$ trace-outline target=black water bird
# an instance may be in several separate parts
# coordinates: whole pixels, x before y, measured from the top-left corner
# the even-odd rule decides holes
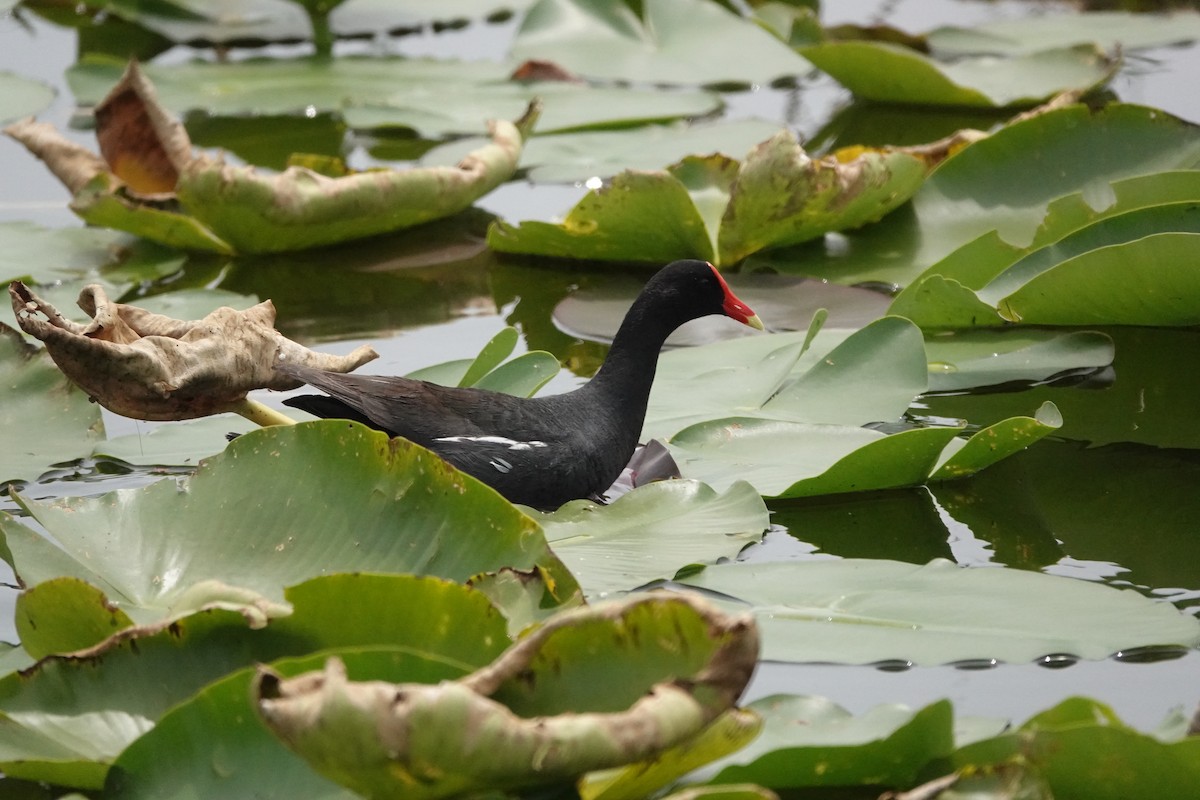
[[[326,392],[329,396],[305,395],[288,398],[283,403],[323,418],[349,419],[424,446],[463,471],[490,485],[511,501],[550,510],[572,499],[598,496],[619,476],[638,444],[660,350],[668,336],[683,323],[704,316],[722,314],[761,330],[763,326],[756,314],[733,294],[715,267],[701,260],[671,262],[648,281],[622,322],[602,367],[588,383],[568,393],[527,399],[478,389],[446,387],[408,378],[330,373],[280,361],[279,370]]]

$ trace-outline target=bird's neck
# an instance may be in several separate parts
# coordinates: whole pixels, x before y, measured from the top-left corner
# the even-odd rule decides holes
[[[668,336],[686,320],[677,319],[639,297],[626,316],[615,337],[606,359],[598,372],[586,386],[587,390],[602,396],[619,409],[627,424],[639,434],[643,422],[660,352]]]

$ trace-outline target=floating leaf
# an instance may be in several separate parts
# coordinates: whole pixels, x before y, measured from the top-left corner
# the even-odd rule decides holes
[[[49,284],[103,277],[106,281],[114,283],[131,283],[156,280],[175,273],[183,264],[184,256],[177,252],[135,239],[127,234],[89,227],[53,228],[18,221],[0,223],[0,236],[6,245],[0,252],[0,282],[6,284],[17,279],[36,284]]]
[[[554,109],[551,105],[539,120],[539,134],[527,142],[521,157],[521,168],[528,179],[534,182],[582,183],[595,178],[608,178],[624,170],[654,170],[694,153],[743,153],[780,130],[778,125],[759,120],[720,120],[708,123],[661,125],[643,125],[627,129],[549,133],[555,128],[546,121]],[[477,143],[476,139],[449,142],[431,150],[420,159],[427,164],[454,164]],[[660,100],[673,98],[676,93],[656,94]]]
[[[1043,51],[1009,59],[990,57],[962,58],[950,63],[940,63],[911,49],[886,42],[846,41],[825,43],[799,48],[804,56],[860,98],[871,101],[939,106],[998,107],[1032,106],[1064,90],[1090,91],[1111,78],[1114,66],[1102,51],[1092,45]]]
[[[1200,780],[1200,739],[1193,737],[1167,742],[1133,729],[1122,723],[1108,706],[1090,699],[1075,697],[1033,717],[1017,729],[965,747],[954,754],[954,762],[967,773],[993,766],[1016,764],[1042,777],[1055,797],[1088,797],[1097,800],[1117,800],[1142,795],[1185,797],[1194,790]]]
[[[616,175],[609,186],[590,191],[571,211],[561,225],[529,220],[515,226],[499,220],[488,230],[488,245],[502,252],[621,261],[667,261],[679,258],[698,258],[722,265],[732,264],[761,249],[807,241],[830,231],[857,227],[877,220],[906,201],[920,185],[931,162],[919,155],[901,150],[852,148],[818,159],[809,158],[791,131],[783,131],[753,148],[741,163],[723,155],[690,156],[660,171],[627,170]]]
[[[1119,47],[1127,52],[1152,47],[1183,43],[1200,39],[1200,15],[1180,9],[1170,14],[1154,14],[1107,11],[1068,14],[1048,13],[1025,18],[989,21],[968,28],[941,27],[925,35],[929,45],[938,55],[949,56],[982,54],[1023,55],[1049,49],[1093,42],[1109,52]]]
[[[45,352],[28,345],[17,331],[0,324],[0,450],[3,454],[0,483],[16,480],[33,480],[48,470],[51,465],[83,456],[104,433],[100,410],[58,370]]]
[[[917,711],[896,705],[878,706],[857,717],[825,698],[777,694],[757,700],[746,707],[763,717],[764,725],[758,737],[743,749],[702,770],[698,777],[717,784],[748,782],[776,789],[864,786],[911,786],[927,762],[949,756],[954,751],[951,704],[944,699]]]
[[[584,499],[570,502],[551,514],[535,514],[554,550],[580,582],[587,596],[598,597],[635,588],[657,579],[671,578],[684,566],[733,557],[749,543],[761,541],[762,532],[769,526],[768,512],[757,492],[747,483],[736,483],[722,494],[696,481],[659,481],[637,488],[605,507]]]
[[[961,331],[954,334],[934,336],[926,339],[925,345],[929,361],[930,391],[941,392],[1017,383],[1038,383],[1073,374],[1086,374],[1111,364],[1115,353],[1113,339],[1106,334],[1095,331],[1056,332],[1023,329],[1019,331]]]
[[[514,174],[525,135],[538,115],[534,104],[517,124],[496,120],[487,124],[491,140],[452,167],[354,172],[332,179],[305,167],[290,167],[279,174],[267,174],[252,166],[235,167],[202,154],[194,154],[184,128],[165,111],[148,79],[134,62],[96,108],[98,141],[107,161],[64,139],[50,126],[27,122],[5,129],[47,164],[75,195],[71,208],[88,222],[121,228],[174,246],[221,252],[275,252],[296,250],[382,234],[459,213]]]
[[[1126,179],[1174,170],[1191,170],[1200,165],[1200,128],[1152,108],[1116,103],[1094,110],[1076,104],[1018,120],[959,151],[935,170],[913,197],[910,210],[902,209],[874,226],[855,233],[827,253],[810,247],[756,256],[752,264],[850,283],[872,280],[906,286],[926,269],[966,243],[993,231],[1006,242],[1021,248],[1033,240],[1055,200],[1077,194],[1093,209],[1127,202],[1115,193]],[[1129,192],[1129,197],[1153,196],[1153,178]],[[1076,216],[1083,216],[1083,206],[1073,206]],[[1057,232],[1052,241],[1065,235]]]
[[[458,681],[434,685],[348,682],[343,664],[332,659],[322,671],[287,680],[262,670],[253,689],[262,720],[290,747],[305,757],[318,772],[367,796],[439,797],[564,782],[584,773],[650,757],[694,735],[733,704],[753,672],[758,647],[756,631],[746,618],[723,616],[701,601],[647,594],[616,605],[596,606],[557,615],[486,667]]]
[[[9,72],[0,72],[0,122],[5,122],[36,114],[45,109],[54,99],[56,93],[49,85]]]
[[[46,343],[46,349],[61,370],[93,399],[113,412],[138,419],[153,420],[187,419],[233,410],[265,425],[286,422],[288,418],[272,416],[270,410],[245,398],[249,390],[262,388],[295,389],[300,383],[276,371],[276,361],[284,359],[345,373],[378,356],[368,345],[343,357],[314,352],[282,336],[274,329],[275,311],[269,300],[244,312],[222,307],[198,321],[176,320],[135,306],[110,302],[101,286],[90,285],[80,294],[79,305],[92,319],[88,324],[73,323],[18,281],[8,287],[13,309],[22,330]]]
[[[450,582],[410,576],[358,575],[321,576],[284,592],[291,613],[256,631],[248,627],[241,615],[216,609],[191,615],[172,623],[125,629],[80,656],[50,657],[25,674],[0,679],[0,757],[6,774],[94,789],[103,784],[108,765],[129,743],[152,727],[164,713],[214,679],[256,663],[349,647],[375,647],[391,672],[376,677],[433,681],[462,676],[498,655],[508,643],[504,620],[481,594]],[[32,626],[51,626],[77,637],[103,618],[104,597],[82,582],[62,579],[39,585],[31,594],[52,590],[64,604],[25,603]],[[172,769],[208,773],[205,782],[228,786],[247,777],[222,738],[220,744],[192,729],[192,749],[212,748],[198,760],[183,759],[185,748],[173,748]],[[205,692],[189,704],[222,714],[227,724],[210,727],[209,733],[247,735],[247,727],[233,722],[253,719],[248,693],[249,673],[243,672],[240,694],[213,709]],[[262,726],[252,725],[249,739],[269,745],[273,742]],[[347,612],[361,604],[392,610],[388,613],[367,615]],[[212,770],[212,758],[223,751],[228,770]],[[178,732],[170,726],[154,737],[171,740]],[[84,610],[85,621],[67,613],[72,609]]]
[[[481,119],[518,118],[531,101],[540,100],[545,110],[538,123],[539,133],[549,133],[626,126],[703,116],[714,113],[720,109],[720,97],[710,92],[693,90],[665,93],[660,91],[614,86],[601,87],[566,81],[497,81],[484,84],[414,85],[387,88],[383,99],[364,96],[360,87],[356,88],[357,103],[343,108],[342,115],[350,127],[385,132],[395,129],[410,129],[428,137],[479,132]],[[425,163],[457,163],[459,158],[449,159],[424,159]],[[453,152],[462,153],[461,146],[455,146]],[[665,162],[656,161],[655,168]]]
[[[138,622],[177,618],[217,602],[257,615],[262,604],[278,603],[283,587],[325,572],[367,570],[428,574],[460,581],[504,567],[538,570],[550,588],[547,601],[551,606],[573,594],[575,583],[547,547],[535,523],[486,486],[458,472],[428,451],[353,423],[326,421],[260,429],[237,439],[222,454],[206,461],[179,491],[174,481],[162,481],[138,490],[42,503],[20,498],[27,510],[67,551],[50,562],[45,555],[49,544],[11,517],[0,517],[17,573],[28,586],[57,575],[74,575],[100,588]],[[261,497],[276,496],[286,486],[282,497],[323,497],[326,513],[314,515],[310,505],[297,502],[265,503]],[[470,545],[444,545],[448,537],[469,537]],[[160,529],[169,523],[175,535],[163,540]]]
[[[638,5],[638,11],[625,3],[598,2],[594,0],[540,0],[526,12],[512,49],[514,58],[552,61],[577,74],[592,78],[680,84],[765,83],[777,78],[801,75],[810,70],[810,64],[766,31],[717,4],[693,0],[649,0]],[[739,59],[712,59],[714,52],[739,52]]]
[[[1121,590],[1074,579],[1004,568],[964,568],[940,559],[923,566],[880,560],[846,559],[820,562],[716,565],[679,582],[739,599],[729,607],[753,608],[764,634],[764,659],[773,660],[865,664],[893,660],[932,665],[979,658],[1024,663],[1048,654],[1067,654],[1086,659],[1102,659],[1120,650],[1153,645],[1196,646],[1200,641],[1200,620],[1129,590]]]
[[[934,266],[895,300],[891,310],[932,328],[960,325],[1000,325],[1010,321],[1031,324],[1087,325],[1091,324],[1192,325],[1200,321],[1194,309],[1200,299],[1200,273],[1190,267],[1200,233],[1200,202],[1190,201],[1148,206],[1105,216],[1044,246],[1017,250],[989,235],[969,243]]]

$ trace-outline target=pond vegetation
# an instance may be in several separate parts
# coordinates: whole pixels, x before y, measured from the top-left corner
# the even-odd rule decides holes
[[[189,797],[872,798],[1189,798],[1200,784],[1196,667],[1200,642],[1200,430],[1194,422],[1200,333],[1200,110],[1184,79],[1200,48],[1200,15],[1032,9],[1026,4],[935,3],[951,24],[906,26],[903,2],[880,15],[801,2],[727,3],[710,0],[386,0],[198,2],[0,0],[0,42],[71,44],[66,70],[0,54],[0,119],[9,125],[0,160],[32,178],[3,187],[0,268],[15,314],[0,331],[0,554],[13,571],[11,643],[0,654],[0,797]],[[675,259],[707,259],[768,325],[762,333],[713,316],[682,326],[658,361],[636,473],[668,455],[682,477],[647,482],[627,473],[603,503],[581,498],[544,512],[516,505],[421,447],[352,422],[281,413],[275,351],[344,372],[378,356],[374,371],[525,396],[568,390],[593,375],[631,301],[652,272]],[[990,677],[1016,675],[1020,687],[984,702]],[[827,699],[806,685],[821,669],[835,676]],[[915,703],[890,678],[925,680]],[[1076,674],[1093,698],[1051,680]]]

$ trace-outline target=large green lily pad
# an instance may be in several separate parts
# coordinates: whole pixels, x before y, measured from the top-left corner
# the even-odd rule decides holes
[[[1106,215],[1041,247],[1014,248],[988,234],[962,247],[934,266],[893,301],[891,311],[908,317],[926,327],[995,326],[1011,323],[1075,325],[1104,324],[1147,325],[1195,325],[1200,319],[1194,310],[1200,300],[1200,270],[1193,269],[1194,254],[1200,232],[1200,200],[1149,205]],[[1062,229],[1072,215],[1052,212],[1048,224]],[[1167,192],[1174,191],[1178,173],[1167,173]],[[1046,236],[1046,225],[1038,232]]]
[[[1060,427],[1063,420],[1051,403],[1045,405],[1033,415],[1005,419],[965,440],[956,438],[961,431],[952,427],[915,429],[889,434],[860,426],[875,422],[895,423],[929,385],[931,369],[942,370],[947,365],[945,352],[928,366],[922,336],[912,323],[899,317],[885,317],[856,332],[774,334],[733,340],[663,355],[651,397],[643,435],[666,438],[684,475],[723,488],[747,479],[765,497],[796,497],[907,486],[970,475],[1025,447]],[[1051,347],[1048,359],[1034,374],[1053,373],[1074,367],[1094,367],[1099,355],[1091,350],[1095,338],[1087,335],[1056,355]],[[993,381],[981,364],[972,383],[985,385]],[[1099,343],[1104,356],[1112,354]]]
[[[671,578],[684,566],[733,557],[749,543],[761,541],[763,531],[769,526],[768,512],[758,493],[748,483],[737,483],[721,494],[696,481],[675,480],[652,483],[638,488],[605,507],[583,499],[569,503],[552,513],[535,515],[553,548],[591,598],[633,589],[657,579]]]
[[[760,120],[722,120],[697,124],[643,125],[631,128],[597,131],[589,130],[552,133],[553,124],[546,121],[554,112],[554,106],[548,106],[539,121],[538,134],[527,142],[522,152],[520,164],[525,176],[533,182],[583,183],[613,176],[624,170],[654,170],[693,154],[722,153],[743,153],[778,132],[778,125]],[[476,139],[449,142],[431,150],[422,157],[422,164],[454,164],[477,143]],[[674,98],[675,93],[659,94],[660,102]]]
[[[131,237],[127,233],[88,227],[50,228],[27,222],[15,221],[0,223],[0,236],[5,246],[0,252],[0,283],[6,284],[17,279],[34,284],[64,285],[62,292],[78,294],[84,283],[101,281],[116,286],[127,287],[140,282],[161,279],[178,271],[185,259],[182,253]]]
[[[923,566],[883,560],[846,559],[800,563],[741,563],[712,566],[679,582],[739,599],[729,607],[753,609],[764,632],[764,658],[771,660],[864,664],[894,660],[933,664],[979,659],[1026,663],[1046,654],[1066,654],[1089,659],[1104,658],[1120,650],[1153,645],[1200,645],[1200,620],[1137,593],[1070,578],[1004,568],[964,568],[940,559]]]
[[[805,74],[810,68],[809,63],[769,33],[718,4],[697,0],[647,0],[636,5],[604,0],[539,0],[526,13],[511,51],[514,58],[552,61],[589,78],[680,84],[767,83],[774,79]],[[712,58],[716,52],[739,53],[736,59]]]
[[[174,619],[208,606],[237,608],[258,619],[277,615],[283,587],[331,571],[382,570],[439,576],[460,581],[505,567],[540,571],[557,596],[564,599],[574,592],[574,581],[548,549],[537,525],[489,489],[421,448],[352,423],[323,421],[262,429],[238,438],[220,455],[206,461],[180,492],[173,481],[161,481],[143,489],[120,491],[90,499],[70,498],[49,502],[18,500],[67,552],[49,557],[57,548],[10,516],[0,518],[16,572],[28,586],[61,575],[74,575],[100,588],[137,621]],[[325,513],[314,515],[308,503],[288,502],[287,497],[323,497]],[[163,540],[161,531],[170,526],[173,537]]]
[[[948,56],[988,53],[1012,56],[1028,54],[1048,49],[1095,42],[1109,52],[1118,47],[1127,52],[1145,48],[1184,43],[1200,39],[1200,14],[1182,9],[1169,14],[1154,14],[1113,11],[1062,14],[1050,13],[1012,19],[987,22],[967,28],[946,26],[926,34],[928,45],[939,55]]]
[[[1116,203],[1121,210],[1146,204],[1158,192],[1146,183],[1120,193],[1123,180],[1200,166],[1200,128],[1155,109],[1125,104],[1110,104],[1095,110],[1076,104],[1015,122],[966,147],[935,170],[912,198],[911,210],[902,209],[877,224],[850,235],[835,249],[826,254],[809,246],[754,257],[751,264],[828,278],[844,284],[876,279],[906,287],[927,268],[965,244],[991,232],[1017,248],[1032,243],[1056,200],[1078,194],[1090,209],[1105,209]],[[1062,223],[1080,228],[1094,211],[1070,204],[1075,221]],[[1165,188],[1157,204],[1190,191],[1174,177],[1174,188]],[[1051,242],[1067,234],[1054,222]]]
[[[1094,45],[1049,50],[1006,59],[991,57],[962,58],[950,63],[940,63],[909,48],[885,42],[846,41],[824,43],[800,48],[800,52],[822,70],[830,74],[858,97],[869,101],[937,106],[997,107],[1032,106],[1058,93],[1069,90],[1088,91],[1106,82],[1112,75],[1115,65]]]
[[[858,227],[877,220],[905,202],[922,183],[929,165],[920,156],[893,149],[840,151],[820,159],[809,158],[790,131],[783,131],[754,147],[741,162],[722,155],[692,156],[657,171],[627,170],[616,175],[609,186],[591,190],[559,224],[528,220],[515,226],[500,220],[489,229],[488,245],[502,252],[600,260],[661,262],[682,258],[699,258],[720,265],[734,264],[760,249],[803,242],[832,231]]]

